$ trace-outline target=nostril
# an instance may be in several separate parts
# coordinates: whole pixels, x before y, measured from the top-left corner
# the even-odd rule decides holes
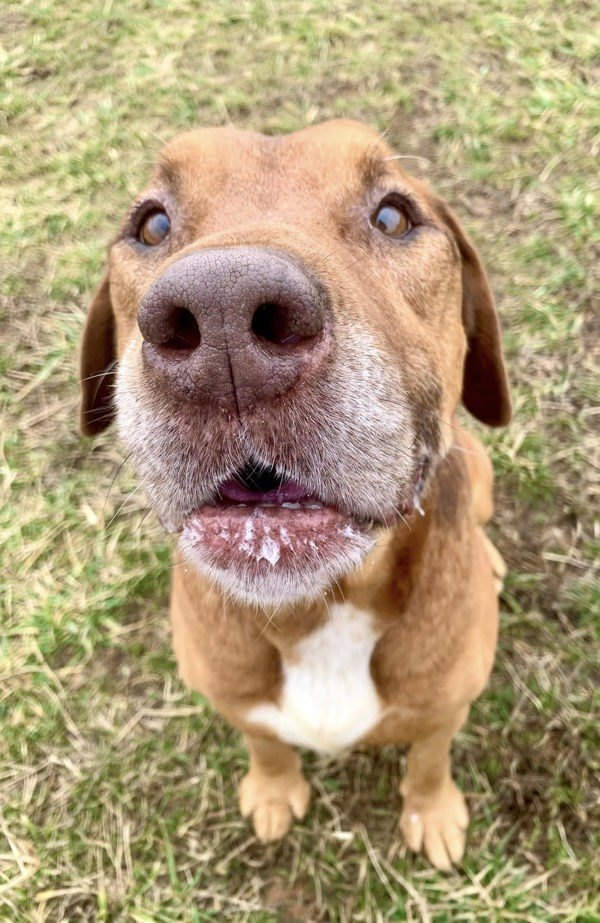
[[[199,346],[201,339],[200,331],[196,320],[190,311],[182,307],[178,307],[171,313],[168,324],[170,336],[162,345],[163,348],[179,351],[190,351],[194,350]]]
[[[259,305],[254,314],[252,320],[251,328],[254,335],[260,339],[274,344],[286,346],[293,346],[314,338],[318,331],[300,330],[300,325],[290,309],[284,305],[267,302]]]

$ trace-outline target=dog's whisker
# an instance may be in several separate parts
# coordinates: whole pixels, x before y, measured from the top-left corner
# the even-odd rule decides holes
[[[137,527],[133,532],[141,532],[142,527],[144,523],[150,514],[154,512],[150,505],[145,511],[139,522]]]
[[[276,616],[278,607],[276,606],[272,612],[265,612],[266,618],[266,622],[258,636],[257,640],[260,640],[264,635],[267,630],[271,627],[278,631],[279,630],[274,621]]]
[[[125,457],[118,466],[109,486],[103,505],[102,510],[102,518],[105,512],[107,503],[111,492],[118,477],[120,473],[133,454],[133,449]]]
[[[428,159],[424,157],[417,155],[399,154],[383,157],[383,162],[395,161],[402,160],[412,160],[427,166],[431,166],[432,162]]]
[[[82,411],[82,415],[91,418],[85,422],[90,424],[112,420],[113,416],[112,410],[107,410],[103,408],[100,410],[96,407],[91,409]]]
[[[105,527],[106,530],[108,530],[112,524],[119,515],[123,509],[131,500],[138,492],[143,487],[145,486],[145,481],[141,480],[128,494],[112,517]]]
[[[455,441],[449,448],[448,451],[452,451],[471,456],[476,457],[484,457],[484,452],[478,452],[474,450],[468,449],[463,446],[459,446]]]
[[[117,374],[117,367],[112,369],[108,369],[98,373],[95,373],[84,378],[79,379],[79,384],[82,384],[88,381],[98,378],[102,378]]]

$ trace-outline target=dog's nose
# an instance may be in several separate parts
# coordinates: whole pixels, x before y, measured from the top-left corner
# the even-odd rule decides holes
[[[139,306],[138,323],[144,339],[143,354],[147,368],[175,397],[192,402],[211,401],[229,409],[248,410],[256,404],[289,391],[302,377],[316,373],[326,358],[330,347],[328,301],[325,291],[301,264],[282,251],[247,246],[196,251],[172,263],[151,286]]]

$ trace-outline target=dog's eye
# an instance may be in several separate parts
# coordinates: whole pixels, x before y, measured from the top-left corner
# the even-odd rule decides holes
[[[139,228],[137,236],[140,242],[148,246],[156,246],[162,242],[168,235],[170,231],[170,220],[166,212],[159,210],[155,210],[145,216]]]
[[[412,224],[407,214],[401,208],[394,204],[383,202],[371,216],[370,220],[373,227],[389,238],[399,238],[403,236],[411,230]]]

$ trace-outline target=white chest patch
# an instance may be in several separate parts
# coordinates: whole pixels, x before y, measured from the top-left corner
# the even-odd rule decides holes
[[[283,661],[283,685],[280,704],[265,703],[253,707],[246,716],[249,721],[266,725],[281,739],[291,744],[307,747],[322,752],[335,752],[351,745],[378,723],[383,711],[370,672],[370,659],[379,634],[375,631],[370,614],[347,604],[331,606],[329,619],[320,627],[301,641],[295,649],[293,659]]]

